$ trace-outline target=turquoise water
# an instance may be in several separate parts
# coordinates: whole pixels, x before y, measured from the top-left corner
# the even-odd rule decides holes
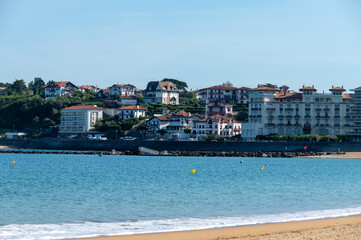
[[[361,213],[361,160],[353,159],[284,159],[200,157],[161,157],[72,155],[0,154],[0,239],[53,239],[170,231],[242,225],[352,215]],[[190,170],[196,168],[196,174],[190,174]],[[266,164],[264,170],[260,172],[260,167]],[[15,161],[15,165],[10,165],[10,161]]]

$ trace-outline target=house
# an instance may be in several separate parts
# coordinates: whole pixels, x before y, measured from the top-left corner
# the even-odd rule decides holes
[[[145,117],[146,115],[145,116],[146,109],[142,107],[138,106],[128,106],[120,108],[119,109],[119,118],[122,119],[137,118],[141,117]]]
[[[65,82],[51,81],[43,87],[45,91],[45,98],[48,99],[56,98],[62,96],[71,96],[73,92],[77,90],[78,89],[77,86],[70,82]]]
[[[156,133],[161,130],[166,130],[167,126],[169,125],[169,121],[167,117],[165,116],[155,116],[151,118],[146,122],[147,133]]]
[[[121,106],[133,106],[137,105],[138,101],[137,97],[134,95],[130,96],[120,96],[117,102],[118,105]]]
[[[144,91],[144,101],[145,103],[154,104],[167,104],[178,105],[179,103],[179,91],[175,85],[171,82],[167,81],[163,82],[159,81],[153,81],[148,83],[147,87]]]
[[[239,103],[240,104],[246,104],[248,103],[248,99],[247,97],[249,88],[243,87],[240,88],[232,87],[216,86],[212,86],[207,88],[201,89],[196,93],[199,97],[201,99],[207,102],[214,100],[219,100],[223,101],[227,104]]]
[[[86,91],[97,93],[100,91],[100,88],[96,87],[98,86],[88,85],[80,85],[82,86],[78,86],[78,90],[79,90],[83,92],[88,92]]]
[[[109,98],[109,89],[100,89],[100,91],[98,93],[99,97],[105,97]]]
[[[6,87],[0,87],[0,94],[3,94],[6,89]]]
[[[233,111],[233,106],[231,105],[227,105],[225,101],[219,100],[210,100],[206,105],[206,110],[205,115],[208,116],[218,115],[227,116],[232,115]]]
[[[136,87],[130,84],[114,84],[113,86],[109,87],[108,86],[109,92],[109,96],[111,97],[115,95],[123,96],[127,96],[134,95]]]
[[[235,136],[241,134],[241,123],[237,122],[234,118],[230,118],[218,115],[214,116],[204,117],[202,119],[195,121],[195,127],[191,129],[191,132],[196,135],[197,139],[199,137],[203,137],[209,135],[219,136],[222,137],[227,138]]]
[[[103,118],[103,108],[99,107],[95,105],[88,105],[86,106],[74,106],[62,109],[61,114],[61,121],[59,129],[59,136],[64,137],[71,135],[76,135],[83,138],[86,134],[94,133],[94,126],[97,121]]]

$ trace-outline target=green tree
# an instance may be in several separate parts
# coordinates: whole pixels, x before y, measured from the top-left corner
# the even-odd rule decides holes
[[[178,90],[182,91],[186,91],[188,87],[187,83],[176,79],[167,78],[163,78],[165,79],[161,80],[162,82],[166,82],[166,81],[174,83]]]
[[[27,87],[23,79],[18,80],[16,79],[13,83],[11,87],[12,92],[18,94],[22,95],[23,94],[26,92],[27,88]]]
[[[42,93],[43,87],[44,85],[45,87],[45,82],[40,78],[35,78],[33,82],[32,80],[28,85],[28,88],[33,91],[34,96],[35,95],[39,95],[41,91]]]
[[[234,85],[229,81],[225,82],[224,82],[220,85],[223,87],[234,87]]]

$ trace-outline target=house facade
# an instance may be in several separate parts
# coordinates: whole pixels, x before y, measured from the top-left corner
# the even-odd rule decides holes
[[[166,81],[167,82],[154,81],[148,83],[147,87],[144,91],[144,101],[145,103],[154,104],[165,104],[178,105],[179,103],[179,91],[174,84],[174,83]]]
[[[234,87],[212,86],[212,87],[201,89],[197,92],[197,94],[200,98],[206,102],[217,100],[223,101],[227,104],[232,104],[236,103],[241,104],[247,104],[248,102],[248,92],[249,88],[244,87],[238,88]]]
[[[115,84],[107,89],[109,89],[109,96],[111,97],[115,95],[123,96],[127,96],[134,95],[135,93],[136,87],[130,84]]]
[[[349,91],[353,91],[351,104],[350,111],[350,117],[351,117],[350,121],[349,134],[352,135],[360,137],[361,135],[361,87],[357,87],[359,88],[352,89]]]
[[[300,92],[289,91],[287,85],[280,88],[260,87],[249,90],[249,114],[248,123],[243,125],[242,138],[252,140],[258,135],[280,134],[295,135],[313,134],[326,135],[343,135],[347,134],[350,123],[350,104],[348,100],[349,94],[344,94],[345,90],[341,87],[332,87],[329,93],[318,93],[316,88],[308,86],[304,86],[298,90]]]
[[[210,117],[205,117],[197,121],[195,121],[195,127],[190,131],[198,137],[204,137],[209,135],[220,136],[220,137],[227,138],[235,136],[241,134],[241,128],[242,124],[238,122],[233,118],[229,118],[222,116],[208,116]]]
[[[224,101],[220,100],[211,100],[206,104],[206,108],[205,115],[207,116],[220,115],[224,116],[228,116],[232,115],[233,111],[233,106],[231,105],[227,105]]]
[[[155,116],[151,118],[146,122],[147,133],[156,133],[160,130],[166,130],[167,126],[169,125],[169,121],[167,117],[165,116]]]
[[[96,86],[90,85],[80,85],[82,86],[78,86],[78,90],[80,90],[82,92],[87,92],[87,91],[91,92],[98,93],[101,89]]]
[[[52,81],[43,87],[45,92],[45,98],[48,99],[56,98],[62,96],[71,96],[73,92],[77,90],[78,88],[73,83],[69,82],[62,82]]]
[[[59,136],[64,137],[71,135],[76,135],[80,137],[93,132],[93,128],[96,122],[97,121],[103,118],[103,109],[94,105],[90,105],[86,106],[74,106],[62,109],[61,114],[61,123],[59,129]]]
[[[119,118],[122,119],[136,118],[145,117],[146,115],[146,109],[142,107],[138,106],[127,106],[118,109],[119,113]]]

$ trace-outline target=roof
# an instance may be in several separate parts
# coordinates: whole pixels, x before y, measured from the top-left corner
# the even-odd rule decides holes
[[[168,118],[165,116],[153,116],[156,118],[161,121],[168,121]]]
[[[0,87],[0,90],[5,90],[7,88],[5,87]]]
[[[291,99],[289,98],[293,99],[295,98],[302,99],[302,93],[296,92],[283,92],[279,93],[276,93],[276,94],[275,98],[278,99]]]
[[[245,87],[242,87],[238,88],[238,90],[250,90],[252,88]]]
[[[109,94],[109,89],[101,89],[102,92],[106,94]]]
[[[145,110],[147,109],[142,107],[136,106],[125,106],[127,107],[122,107],[118,109],[120,110]]]
[[[226,105],[227,108],[233,108],[233,105]]]
[[[359,88],[354,88],[357,89],[361,89],[361,87],[357,87]]]
[[[280,91],[278,89],[269,87],[258,87],[253,89],[248,89],[251,91]]]
[[[285,85],[283,85],[278,88],[280,89],[284,89],[285,88],[289,89],[289,87]]]
[[[75,86],[75,85],[68,81],[64,82],[60,81],[62,82],[54,81],[52,81],[50,82],[44,86],[44,88],[49,87],[50,87],[51,84],[54,83],[58,86],[56,87],[61,87],[65,86],[69,83]]]
[[[309,90],[318,91],[313,87],[315,86],[309,87],[311,86],[304,86],[298,90],[302,91],[305,90]]]
[[[162,90],[169,91],[178,91],[178,90],[173,82],[167,81],[163,82],[159,81],[161,82],[158,82],[162,89]],[[175,89],[172,89],[173,88]]]
[[[135,86],[130,84],[114,84],[110,87],[108,88],[110,88],[114,86],[119,87],[121,87],[130,86],[135,88]]]
[[[343,99],[353,99],[350,95],[349,93],[344,93],[343,95]]]
[[[145,90],[141,89],[136,89],[135,92],[143,92]]]
[[[236,87],[232,87],[216,86],[211,86],[213,87],[204,88],[200,90],[237,90],[237,89]]]
[[[227,117],[220,115],[214,115],[212,116],[204,117],[196,122],[204,122],[210,119],[214,120],[212,121],[217,121],[217,122],[222,120],[226,123],[230,123],[231,122],[236,123],[240,123],[237,121],[232,117]]]
[[[72,106],[67,108],[61,109],[64,110],[101,110],[104,108],[98,107],[95,105],[85,105],[83,106]]]
[[[342,87],[336,87],[332,86],[332,88],[328,90],[333,91],[347,91]]]
[[[84,89],[97,88],[95,86],[91,85],[82,85],[77,87],[80,89]]]

